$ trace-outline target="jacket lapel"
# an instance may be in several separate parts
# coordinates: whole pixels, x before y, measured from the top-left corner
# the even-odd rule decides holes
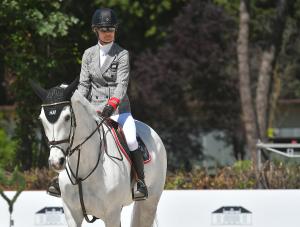
[[[100,46],[97,44],[95,48],[95,57],[93,61],[94,66],[96,73],[96,75],[102,75],[100,67],[101,63],[100,62]]]
[[[115,44],[113,44],[109,51],[107,56],[101,68],[100,69],[101,74],[102,76],[104,72],[108,69],[115,57]],[[99,61],[100,63],[100,59],[99,57]],[[99,52],[100,54],[100,51]]]

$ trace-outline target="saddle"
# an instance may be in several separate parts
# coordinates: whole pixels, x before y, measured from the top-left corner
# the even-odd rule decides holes
[[[111,128],[112,134],[113,135],[117,145],[124,155],[129,162],[132,163],[131,156],[131,154],[122,128],[119,124],[119,123],[111,119],[107,119],[106,121],[107,125]],[[151,156],[145,144],[141,138],[137,135],[137,141],[141,151],[143,155],[144,163],[145,164],[149,163],[151,160]]]

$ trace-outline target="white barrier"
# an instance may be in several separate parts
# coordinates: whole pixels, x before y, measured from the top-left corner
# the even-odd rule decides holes
[[[158,207],[157,217],[158,227],[208,227],[212,226],[233,227],[247,226],[260,227],[300,227],[300,190],[188,190],[177,191],[164,191]],[[44,191],[25,191],[20,196],[15,203],[13,215],[14,223],[14,227],[57,227],[66,226],[61,207],[61,200],[57,198],[49,196]],[[0,197],[0,227],[9,227],[9,219],[8,206],[5,200]],[[129,227],[132,206],[124,208],[122,214],[122,227]],[[104,227],[103,222],[99,220],[92,224],[83,223],[83,227],[92,226]],[[4,192],[11,198],[15,192]]]

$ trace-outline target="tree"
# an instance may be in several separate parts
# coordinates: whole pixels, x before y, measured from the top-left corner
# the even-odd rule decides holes
[[[23,170],[36,166],[40,167],[47,164],[47,156],[45,142],[41,144],[37,135],[41,133],[38,120],[38,112],[39,100],[34,96],[28,84],[28,77],[40,82],[44,87],[48,88],[64,82],[72,81],[79,73],[81,57],[85,49],[96,43],[96,38],[92,32],[90,23],[92,14],[97,7],[111,7],[115,9],[121,22],[117,37],[120,37],[121,45],[130,50],[133,62],[135,53],[143,51],[146,47],[155,46],[164,38],[164,29],[185,2],[184,0],[166,0],[155,3],[151,0],[146,1],[138,0],[128,2],[123,0],[111,1],[88,0],[84,1],[57,1],[19,0],[13,1],[3,0],[0,11],[0,26],[1,30],[0,39],[0,84],[1,89],[0,96],[4,103],[17,103],[17,128],[15,132],[15,137],[18,141],[17,160]]]
[[[251,91],[250,73],[249,64],[249,49],[248,51],[249,43],[249,22],[250,18],[249,11],[249,0],[240,0],[240,26],[238,39],[237,52],[238,56],[239,80],[240,96],[241,98],[243,119],[245,127],[247,144],[248,144],[248,148],[251,152],[252,160],[256,161],[256,146],[257,138],[258,133],[256,125],[256,118],[253,103]]]
[[[272,78],[278,55],[280,52],[282,45],[282,39],[286,23],[286,19],[289,11],[293,5],[294,1],[277,0],[276,14],[272,20],[270,32],[266,34],[265,31],[265,42],[262,50],[262,54],[256,89],[256,99],[254,103],[251,88],[252,84],[250,80],[249,59],[249,53],[248,49],[249,43],[249,31],[250,15],[249,13],[250,1],[244,0],[240,0],[240,22],[238,42],[237,50],[239,65],[239,73],[240,89],[243,117],[245,128],[248,148],[251,153],[253,163],[255,168],[257,162],[256,151],[256,144],[259,139],[265,142],[267,131],[268,117],[271,104]]]
[[[185,7],[169,29],[165,44],[156,51],[148,51],[141,54],[135,63],[132,78],[136,83],[132,84],[132,90],[134,106],[134,113],[138,118],[150,123],[154,128],[158,129],[166,144],[169,156],[169,167],[175,167],[184,166],[188,169],[194,162],[203,158],[200,151],[199,132],[215,129],[228,130],[230,135],[235,135],[234,130],[239,126],[239,103],[234,70],[232,66],[235,54],[234,49],[234,21],[224,13],[222,9],[207,1],[193,0]]]
[[[278,0],[276,14],[273,21],[271,25],[272,30],[268,35],[268,43],[264,46],[259,71],[259,76],[257,85],[256,96],[256,107],[258,127],[259,133],[259,137],[262,141],[266,141],[267,133],[268,119],[270,108],[272,85],[275,65],[282,47],[282,41],[286,24],[288,14],[291,10],[295,1]]]
[[[35,140],[36,132],[35,125],[37,121],[37,114],[32,115],[35,111],[33,103],[34,98],[28,84],[28,77],[34,78],[44,82],[51,80],[51,70],[55,67],[57,62],[52,56],[56,54],[52,48],[53,41],[61,37],[65,37],[69,28],[77,22],[76,18],[60,12],[61,3],[57,2],[31,0],[25,1],[8,1],[4,0],[1,5],[0,14],[0,22],[1,34],[0,55],[3,60],[0,60],[1,65],[4,69],[4,77],[9,77],[12,81],[9,87],[5,87],[14,92],[14,100],[17,104],[17,111],[18,119],[16,133],[16,139],[18,139],[18,147],[16,155],[16,159],[22,170],[29,169],[36,160],[34,154],[37,144]]]
[[[15,163],[16,142],[16,141],[9,137],[4,129],[0,129],[0,168],[2,168],[6,170],[13,170],[13,167]]]

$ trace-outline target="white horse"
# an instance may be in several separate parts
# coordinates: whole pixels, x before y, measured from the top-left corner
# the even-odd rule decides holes
[[[149,227],[153,226],[158,203],[164,187],[166,172],[167,161],[165,148],[158,134],[151,128],[147,125],[139,121],[136,121],[137,133],[144,142],[151,156],[151,161],[145,165],[145,181],[148,187],[149,196],[147,200],[133,202],[132,196],[131,173],[131,164],[118,149],[111,133],[107,125],[103,124],[99,125],[99,118],[96,113],[91,104],[76,90],[70,99],[72,92],[76,87],[73,82],[69,87],[65,88],[64,93],[68,100],[55,100],[42,106],[39,118],[43,125],[46,136],[49,141],[50,147],[49,165],[59,172],[59,183],[62,195],[65,216],[69,227],[77,227],[81,226],[85,213],[103,220],[106,227],[121,227],[121,214],[122,208],[134,202],[133,213],[131,219],[131,227]],[[49,91],[42,88],[37,85],[32,86],[43,101],[46,98]],[[51,124],[45,114],[45,108],[50,108],[47,113],[54,115],[58,113],[57,120]],[[82,188],[82,205],[80,201],[78,179]],[[62,106],[60,110],[55,107]]]

